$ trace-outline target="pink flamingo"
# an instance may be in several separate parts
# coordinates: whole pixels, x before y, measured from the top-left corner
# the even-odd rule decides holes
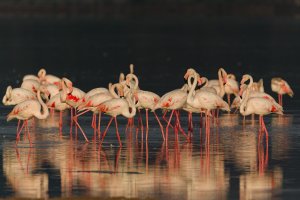
[[[16,105],[13,109],[8,115],[7,117],[7,121],[9,121],[15,118],[19,120],[23,120],[23,124],[19,130],[19,123],[17,129],[18,131],[16,137],[16,143],[17,143],[21,132],[24,127],[28,130],[28,138],[31,146],[32,144],[30,139],[30,135],[28,127],[28,119],[35,117],[39,119],[45,119],[48,117],[49,113],[48,109],[46,105],[42,100],[41,97],[40,90],[38,90],[37,95],[37,100],[27,100],[20,103]]]
[[[219,108],[223,110],[230,111],[229,105],[219,96],[211,92],[205,91],[206,90],[202,91],[201,90],[193,95],[194,92],[197,85],[198,79],[198,74],[193,74],[188,78],[192,78],[194,79],[192,87],[189,92],[188,96],[187,97],[187,103],[191,106],[206,111],[206,127],[207,133],[209,132],[210,128],[210,119],[209,121],[210,111]]]
[[[54,84],[58,86],[60,89],[61,87],[61,79],[58,77],[54,75],[48,74],[46,74],[46,70],[42,68],[42,69],[39,70],[38,75],[39,78],[42,84]]]
[[[139,85],[139,81],[136,75],[132,74],[128,74],[126,77],[126,81],[129,86],[132,82],[132,78],[134,80],[133,93],[136,102],[138,102],[136,106],[139,107],[144,108],[146,111],[146,127],[147,131],[149,128],[148,121],[148,113],[149,109],[151,110],[156,118],[161,130],[162,136],[165,141],[163,127],[154,109],[155,105],[157,104],[160,99],[160,98],[157,94],[153,93],[154,92],[140,90],[138,86]],[[148,131],[147,132],[146,139],[148,139]]]
[[[278,93],[278,101],[281,106],[283,105],[282,95],[287,94],[291,97],[293,97],[294,93],[293,91],[287,82],[281,78],[277,77],[273,78],[272,77],[271,83],[271,87],[272,91]]]
[[[107,133],[109,127],[113,119],[114,119],[116,128],[116,133],[119,143],[120,146],[122,146],[118,129],[117,118],[115,118],[119,115],[122,115],[127,118],[131,118],[135,116],[136,112],[136,108],[133,102],[132,98],[130,94],[125,98],[127,99],[118,98],[109,100],[104,102],[98,106],[98,109],[102,112],[106,114],[111,116],[111,118],[104,132],[103,133],[102,139],[100,143],[101,146]]]
[[[123,86],[119,83],[117,83],[113,85],[110,82],[109,87],[109,92],[107,92],[97,93],[89,97],[86,101],[86,102],[81,104],[77,107],[78,111],[84,111],[75,116],[76,118],[84,114],[89,111],[92,111],[93,113],[92,127],[96,130],[96,117],[97,113],[99,115],[98,126],[98,133],[100,137],[100,126],[101,116],[101,112],[98,108],[99,105],[104,102],[110,100],[114,98],[120,98],[120,95],[123,95]],[[115,92],[115,88],[117,88],[119,95]]]
[[[259,97],[255,97],[249,98],[250,90],[248,89],[247,88],[245,96],[243,97],[242,102],[240,108],[240,113],[244,116],[246,116],[251,114],[255,114],[259,115],[259,123],[260,127],[266,134],[267,140],[268,138],[268,132],[266,128],[263,116],[272,113],[283,114],[282,111],[282,107],[279,107],[278,104],[274,103],[269,100],[265,98]],[[246,80],[250,80],[250,84],[249,82],[248,88],[251,88],[253,81],[252,77],[250,75],[246,74],[247,75],[244,75],[241,82],[245,82]]]
[[[227,95],[227,101],[230,106],[231,104],[230,95],[233,94],[236,96],[238,95],[239,91],[239,85],[237,81],[236,82],[236,78],[235,75],[231,74],[228,74],[228,76],[225,70],[224,71],[226,79],[225,77],[225,83],[224,88],[225,92]]]
[[[32,100],[36,99],[36,94],[31,91],[27,90],[23,88],[14,88],[14,89],[10,86],[8,86],[5,94],[2,100],[2,103],[5,105],[15,105],[27,100]]]
[[[182,89],[178,89],[171,91],[163,95],[155,105],[153,109],[154,112],[156,109],[171,110],[171,113],[169,118],[168,123],[166,127],[166,132],[165,137],[167,142],[168,138],[168,129],[170,125],[171,120],[174,113],[175,113],[176,119],[176,125],[184,136],[185,136],[188,141],[190,141],[190,139],[185,133],[180,124],[179,115],[179,114],[178,110],[183,108],[186,102],[187,98],[187,92]]]

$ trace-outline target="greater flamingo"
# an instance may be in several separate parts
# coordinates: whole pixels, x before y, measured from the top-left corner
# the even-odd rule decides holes
[[[40,86],[40,82],[36,80],[26,79],[28,80],[24,80],[21,85],[21,88],[29,90],[35,93],[36,93],[38,89]]]
[[[36,94],[30,91],[23,88],[14,88],[14,89],[10,86],[8,86],[5,94],[2,100],[2,103],[5,105],[15,105],[20,103],[26,100],[32,100],[36,99]]]
[[[281,106],[283,105],[282,95],[287,94],[291,97],[293,97],[294,93],[290,86],[289,85],[284,79],[277,77],[273,78],[272,77],[271,83],[271,87],[272,91],[278,93],[278,101]]]
[[[136,108],[134,104],[132,99],[131,94],[128,94],[126,98],[126,99],[119,98],[113,99],[106,101],[99,105],[98,109],[102,112],[106,114],[111,116],[111,118],[104,132],[103,133],[102,139],[100,143],[101,146],[107,133],[109,127],[113,119],[115,122],[116,129],[116,133],[119,143],[120,147],[122,145],[118,129],[117,118],[115,118],[119,115],[121,115],[127,118],[131,118],[135,116],[136,112]]]
[[[187,103],[191,106],[198,109],[205,110],[206,112],[206,127],[207,133],[209,132],[210,128],[210,119],[209,121],[210,111],[219,108],[223,110],[230,111],[229,105],[219,96],[211,92],[205,91],[206,90],[202,91],[201,90],[193,95],[194,92],[197,85],[198,79],[198,74],[193,74],[188,78],[192,78],[194,79],[192,87],[189,92],[188,96],[187,97]]]
[[[21,132],[24,127],[25,127],[25,132],[27,128],[29,142],[31,146],[32,144],[30,139],[30,135],[28,127],[28,119],[35,117],[39,119],[45,119],[48,117],[49,113],[48,109],[46,105],[42,100],[41,97],[40,90],[38,90],[37,93],[37,100],[27,100],[20,103],[15,106],[12,111],[8,114],[7,118],[7,122],[15,118],[19,120],[23,120],[23,124],[19,130],[19,123],[18,123],[16,139],[16,143],[17,143]]]
[[[278,104],[273,102],[268,99],[261,97],[254,97],[250,98],[250,89],[253,83],[253,78],[249,75],[247,74],[243,76],[241,83],[245,82],[246,80],[250,80],[250,82],[246,91],[246,93],[243,98],[241,104],[240,109],[240,113],[244,116],[250,115],[251,114],[255,114],[259,115],[259,124],[261,129],[266,133],[267,138],[268,140],[268,132],[265,125],[264,121],[263,116],[272,113],[283,114],[282,111],[282,107],[279,107]]]

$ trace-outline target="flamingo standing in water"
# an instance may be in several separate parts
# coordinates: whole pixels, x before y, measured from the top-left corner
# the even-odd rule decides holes
[[[194,92],[197,85],[198,75],[199,74],[195,74],[195,73],[191,75],[190,74],[189,79],[193,78],[194,79],[192,87],[189,92],[188,96],[187,97],[187,103],[191,106],[198,109],[207,111],[206,112],[206,132],[209,133],[210,127],[210,119],[209,121],[210,111],[219,108],[223,110],[230,111],[229,105],[219,96],[211,92],[203,90],[198,92],[193,95]]]
[[[281,106],[283,105],[282,95],[287,94],[291,97],[293,97],[294,93],[293,91],[287,82],[281,78],[277,77],[273,78],[272,77],[271,83],[271,87],[272,91],[278,93],[278,101]]]
[[[183,89],[187,87],[185,86],[182,87],[184,88],[174,90],[167,93],[163,95],[155,105],[153,109],[154,112],[156,109],[171,110],[171,112],[166,128],[166,132],[165,137],[167,142],[168,138],[168,129],[170,125],[171,120],[174,113],[175,113],[176,119],[176,125],[184,136],[185,136],[188,141],[190,141],[190,139],[185,133],[181,126],[179,118],[179,112],[178,110],[183,108],[186,102],[187,98],[187,92]]]
[[[282,115],[282,107],[275,102],[275,103],[266,98],[262,97],[255,97],[249,98],[250,96],[250,89],[253,83],[253,78],[249,75],[247,74],[243,76],[241,83],[244,83],[245,81],[250,80],[250,82],[246,91],[246,93],[243,98],[242,101],[240,108],[240,113],[244,116],[250,115],[251,114],[255,114],[259,115],[259,123],[261,130],[265,132],[266,134],[267,140],[268,138],[268,132],[265,125],[264,121],[263,116],[272,113],[276,113]]]
[[[132,82],[132,80],[134,80],[133,93],[135,100],[138,102],[136,106],[139,107],[144,108],[146,111],[146,128],[147,130],[149,129],[148,120],[148,110],[150,109],[153,113],[156,118],[159,125],[160,126],[163,139],[165,140],[164,134],[163,127],[155,111],[153,110],[155,105],[157,104],[160,98],[157,94],[153,93],[154,92],[140,90],[138,86],[139,85],[139,81],[136,75],[132,74],[128,74],[126,77],[126,81],[129,86]],[[148,138],[148,131],[145,132],[147,133],[146,137],[146,141]]]
[[[118,129],[117,118],[115,118],[119,115],[122,115],[127,118],[131,118],[135,116],[136,112],[136,107],[133,102],[132,97],[133,96],[129,93],[126,98],[127,99],[120,98],[112,99],[104,102],[98,106],[98,109],[102,112],[106,114],[111,116],[111,118],[104,132],[103,133],[102,139],[100,143],[101,146],[107,133],[109,127],[113,119],[115,122],[116,130],[116,134],[119,142],[120,148],[122,145]]]
[[[239,90],[239,85],[237,81],[236,82],[236,78],[235,75],[231,74],[229,74],[227,75],[225,70],[224,69],[225,73],[225,83],[224,88],[225,92],[227,95],[227,101],[230,107],[231,103],[230,95],[233,94],[236,96],[238,96]]]
[[[15,106],[12,111],[8,114],[7,118],[7,122],[15,118],[19,120],[23,120],[23,124],[19,130],[19,123],[17,129],[18,131],[16,137],[16,143],[17,143],[21,132],[24,127],[25,127],[25,132],[27,129],[28,133],[28,138],[31,146],[32,144],[30,139],[30,135],[28,125],[28,119],[35,117],[39,119],[45,119],[48,117],[49,113],[48,109],[46,105],[42,100],[41,97],[40,90],[38,90],[37,93],[37,100],[27,100],[20,103]]]
[[[96,117],[97,113],[99,115],[98,126],[98,135],[100,138],[100,126],[101,116],[101,112],[98,108],[99,105],[106,101],[110,100],[114,98],[121,98],[119,97],[123,95],[123,88],[122,84],[118,83],[117,83],[113,85],[110,82],[109,87],[109,92],[107,92],[97,93],[89,97],[86,101],[86,102],[81,104],[77,107],[78,111],[83,111],[74,117],[76,117],[76,118],[84,114],[89,111],[92,111],[93,113],[92,127],[93,127],[96,132]],[[115,88],[117,88],[119,95],[115,92]]]

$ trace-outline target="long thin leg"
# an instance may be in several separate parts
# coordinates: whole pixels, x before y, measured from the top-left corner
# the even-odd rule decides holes
[[[101,139],[100,146],[101,146],[103,142],[109,127],[111,125],[112,121],[114,118],[115,117],[111,117],[111,118],[102,136],[102,141]]]
[[[25,121],[23,121],[22,125],[18,132],[16,136],[16,143],[17,145],[20,138],[20,135],[25,125]]]
[[[70,134],[72,134],[73,122],[73,109],[71,106],[70,110],[71,114],[70,127]]]
[[[101,112],[99,112],[98,117],[98,138],[100,138],[100,137],[101,129],[100,131],[101,125]]]
[[[148,120],[148,109],[146,109],[146,128],[149,129]]]
[[[116,133],[119,143],[120,147],[122,147],[122,143],[120,137],[118,129],[117,119],[115,116],[114,118],[116,129]]]
[[[76,128],[77,126],[80,130],[86,141],[87,142],[89,142],[88,138],[87,138],[85,133],[81,127],[75,117],[74,121],[76,125]]]
[[[62,111],[60,111],[59,118],[59,128],[61,134],[62,128]]]
[[[166,119],[166,115],[168,111],[166,110],[163,115],[163,117],[162,117],[167,124],[168,124],[168,120]],[[170,127],[173,128],[173,127],[170,123]]]
[[[25,131],[27,128],[27,134],[30,145],[31,147],[32,145],[29,129],[28,124],[28,120],[25,120]]]
[[[155,111],[153,111],[154,114],[160,127],[163,139],[165,142],[165,137],[163,127]]]
[[[227,101],[230,108],[231,103],[230,96],[230,94],[227,94]],[[230,112],[230,111],[229,110],[229,112]]]
[[[168,128],[169,128],[172,117],[175,110],[172,110],[168,123],[166,127],[166,140],[168,140]]]
[[[94,112],[92,115],[92,122],[91,126],[94,130],[96,127],[95,116],[96,116]]]
[[[179,113],[178,115],[179,111],[175,111],[175,113],[177,120],[178,127],[182,134],[186,137],[187,141],[190,141],[190,139],[186,134],[182,128],[180,122],[179,117]]]
[[[268,137],[269,135],[265,125],[265,123],[262,115],[262,123],[263,129],[266,135],[266,139],[268,142]]]

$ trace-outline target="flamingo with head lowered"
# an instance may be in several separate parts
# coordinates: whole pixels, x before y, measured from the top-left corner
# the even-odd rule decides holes
[[[106,101],[100,104],[98,107],[99,110],[104,113],[111,116],[111,118],[104,132],[103,133],[102,139],[100,143],[101,146],[107,133],[108,129],[113,119],[115,122],[116,129],[116,133],[119,143],[120,147],[122,144],[119,133],[118,128],[117,118],[115,118],[119,115],[121,115],[127,118],[131,118],[135,116],[136,112],[136,108],[134,103],[133,102],[132,96],[129,92],[126,97],[126,99],[121,98],[117,98]]]
[[[30,139],[30,135],[28,125],[28,120],[34,117],[38,118],[39,119],[45,119],[48,117],[49,113],[48,109],[45,103],[42,101],[41,96],[41,92],[38,88],[37,95],[37,100],[27,100],[20,103],[15,106],[12,111],[8,114],[7,118],[7,122],[15,118],[19,120],[23,120],[23,123],[20,129],[18,125],[17,129],[18,131],[16,137],[16,142],[18,142],[18,140],[23,129],[23,128],[27,129],[29,142],[31,146],[32,144]]]
[[[282,96],[285,94],[287,94],[291,97],[293,97],[294,93],[290,86],[289,85],[284,79],[277,77],[273,78],[272,77],[271,83],[271,87],[272,91],[278,93],[278,100],[280,105],[282,106],[283,104]]]

